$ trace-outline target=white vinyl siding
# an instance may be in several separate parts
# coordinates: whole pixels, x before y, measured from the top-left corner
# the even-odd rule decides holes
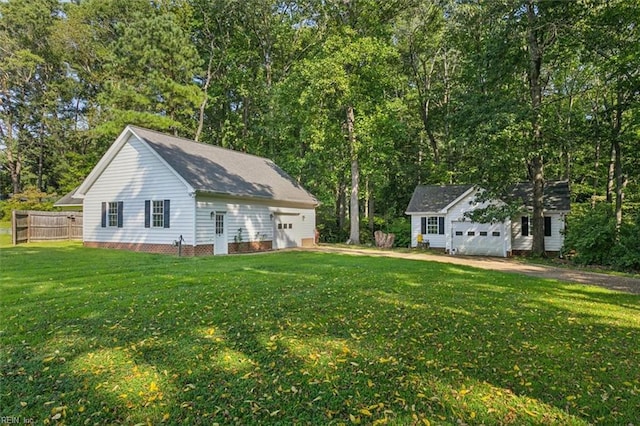
[[[544,238],[546,251],[560,251],[563,244],[564,221],[561,214],[545,213],[545,216],[551,217],[551,236],[547,236]],[[533,238],[530,232],[528,236],[522,236],[521,221],[520,215],[512,221],[512,250],[531,250]],[[531,223],[529,220],[529,232],[531,229]]]
[[[84,202],[84,240],[90,242],[114,242],[164,244],[170,244],[182,235],[186,244],[193,245],[193,214],[195,207],[194,198],[189,195],[187,186],[143,143],[131,136],[87,192]],[[164,200],[171,199],[171,228],[145,228],[145,200]],[[123,202],[123,228],[101,228],[101,202],[118,200]]]
[[[243,242],[268,241],[274,241],[274,226],[277,214],[290,214],[292,218],[296,218],[292,228],[295,233],[299,244],[304,238],[315,238],[315,210],[298,208],[273,206],[267,201],[242,201],[215,197],[199,196],[197,201],[196,218],[197,237],[196,244],[212,244],[215,236],[215,212],[222,212],[226,213],[227,239],[228,243],[232,243],[240,236]]]
[[[445,248],[446,244],[447,227],[448,227],[446,216],[445,219],[445,234],[439,234],[437,225],[435,229],[437,233],[433,234],[423,234],[423,241],[425,244],[428,240],[430,248]],[[422,229],[422,218],[431,216],[436,217],[436,225],[438,222],[437,216],[443,216],[435,213],[426,213],[424,214],[411,216],[412,242],[413,247],[417,247],[417,238]]]

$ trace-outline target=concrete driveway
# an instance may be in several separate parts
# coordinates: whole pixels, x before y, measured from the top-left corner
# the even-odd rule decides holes
[[[562,268],[524,263],[510,258],[500,258],[469,256],[453,256],[415,252],[407,253],[358,247],[348,248],[322,244],[316,247],[301,249],[304,250],[337,253],[352,255],[377,256],[414,260],[438,262],[461,265],[490,270],[528,275],[548,279],[592,285],[603,287],[613,290],[636,294],[640,294],[640,278],[625,277],[566,268]]]

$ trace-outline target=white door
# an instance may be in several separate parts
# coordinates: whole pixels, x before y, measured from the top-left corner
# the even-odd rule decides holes
[[[214,255],[228,254],[228,247],[226,227],[226,215],[223,213],[215,213],[214,218],[215,223],[214,224],[215,231],[214,246]]]
[[[504,231],[504,227],[502,223],[492,224],[486,224],[470,222],[457,222],[453,221],[451,230],[452,236],[452,248],[456,254],[475,255],[506,257],[506,249],[505,242],[507,237]]]
[[[296,236],[296,229],[298,225],[297,220],[298,216],[294,215],[276,215],[274,221],[275,249],[280,249],[299,246]]]

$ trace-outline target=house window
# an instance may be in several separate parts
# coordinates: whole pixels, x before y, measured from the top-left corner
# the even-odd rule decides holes
[[[117,202],[102,202],[101,207],[101,227],[114,227],[123,228],[123,204],[122,200]]]
[[[427,220],[427,234],[437,234],[438,232],[438,217],[428,217]]]
[[[431,216],[427,217],[421,217],[421,229],[420,234],[437,234],[444,235],[444,216]]]
[[[217,213],[215,216],[215,232],[217,236],[222,236],[224,233],[224,214]]]
[[[546,236],[550,236],[552,235],[551,218],[552,217],[546,216],[544,218],[544,235]]]
[[[521,236],[531,236],[530,228],[529,226],[530,222],[530,218],[527,216],[521,216]],[[545,215],[544,220],[544,236],[552,236],[552,230],[551,217]]]
[[[170,200],[145,200],[145,228],[170,228]]]
[[[118,223],[118,203],[116,202],[109,202],[108,205],[108,226],[111,227],[117,227]]]
[[[526,237],[530,235],[529,230],[529,217],[527,216],[522,216],[521,219],[521,235],[524,237]]]
[[[157,227],[164,228],[164,201],[152,201],[152,227]]]

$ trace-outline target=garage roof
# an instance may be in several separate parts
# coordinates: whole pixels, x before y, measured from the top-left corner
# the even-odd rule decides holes
[[[570,211],[570,194],[568,181],[546,181],[544,187],[544,209],[548,211],[554,210],[557,211]],[[529,182],[522,182],[515,185],[506,197],[509,200],[521,200],[526,208],[532,208],[533,204],[533,185]]]
[[[471,185],[418,185],[415,189],[406,213],[419,212],[438,212],[442,210],[474,187]]]
[[[446,208],[452,203],[468,193],[475,186],[470,185],[418,185],[415,189],[412,197],[406,211],[407,214],[416,213],[434,213],[439,212]],[[570,195],[568,181],[549,181],[545,183],[544,192],[544,209],[548,211],[570,211]],[[514,185],[504,199],[508,201],[522,201],[525,208],[532,208],[532,203],[533,185],[529,182],[522,182]]]

